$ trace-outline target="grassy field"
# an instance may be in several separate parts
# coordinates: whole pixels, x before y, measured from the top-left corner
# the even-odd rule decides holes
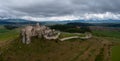
[[[60,61],[102,61],[100,60],[104,61],[108,61],[108,57],[106,60],[106,58],[108,54],[108,52],[106,52],[106,49],[109,50],[106,48],[105,47],[109,45],[106,45],[102,44],[102,43],[107,40],[103,40],[100,38],[92,38],[87,40],[75,39],[71,39],[67,41],[62,42],[58,40],[50,40],[35,38],[36,37],[32,38],[32,43],[28,44],[30,45],[26,45],[22,43],[21,44],[20,38],[16,39],[13,41],[11,43],[7,48],[3,49],[4,51],[0,56],[0,61],[9,61],[7,60],[12,61],[57,61],[55,60]],[[62,32],[61,37],[65,37],[76,36],[76,34],[63,33]],[[105,44],[107,44],[106,42]]]
[[[120,32],[118,31],[93,31],[93,35],[99,37],[104,38],[110,41],[120,44]],[[112,52],[111,57],[112,61],[120,61],[120,46],[118,45],[116,45],[112,47]]]
[[[15,40],[4,50],[5,51],[1,54],[3,55],[0,55],[0,61],[57,61],[55,60],[60,61],[91,61],[96,60],[94,59],[99,58],[99,56],[97,57],[95,56],[98,55],[102,54],[100,53],[99,53],[102,47],[102,43],[101,45],[97,40],[98,39],[91,38],[93,39],[86,40],[82,41],[84,40],[76,39],[72,39],[68,41],[61,42],[57,40],[49,40],[34,38],[32,39],[32,43],[31,43],[28,45],[22,44],[19,38]],[[104,60],[102,59],[100,59],[100,60]],[[98,61],[99,59],[97,59]],[[57,41],[59,42],[56,42]]]
[[[36,38],[32,38],[32,43],[31,43],[28,45],[22,44],[21,42],[21,38],[17,38],[19,35],[19,29],[9,30],[6,29],[2,26],[0,26],[0,41],[16,39],[10,42],[9,46],[2,50],[5,52],[0,53],[0,61],[57,61],[55,60],[60,61],[109,61],[109,59],[112,59],[112,61],[120,61],[119,56],[120,58],[120,46],[116,46],[118,45],[112,47],[112,58],[109,58],[109,42],[110,44],[112,40],[113,41],[118,40],[116,41],[120,42],[120,32],[112,31],[94,31],[92,32],[94,37],[90,39],[86,40],[76,39],[71,39],[67,41],[61,42],[58,40],[49,40]],[[77,35],[79,34],[62,33],[61,32],[60,38],[68,37],[73,36],[85,36],[85,34]]]
[[[0,41],[12,40],[13,39],[17,37],[18,37],[19,33],[19,30],[17,29],[10,30],[6,29],[2,26],[0,26]]]
[[[92,31],[93,36],[98,37],[100,37],[108,40],[113,42],[120,43],[120,32],[118,31]]]
[[[63,38],[67,37],[76,36],[84,37],[86,35],[82,33],[80,34],[75,34],[62,32],[59,38]]]
[[[120,38],[120,32],[118,31],[92,31],[92,32],[94,36],[103,37],[107,37],[116,38]]]
[[[113,46],[112,49],[112,61],[120,61],[120,46]]]

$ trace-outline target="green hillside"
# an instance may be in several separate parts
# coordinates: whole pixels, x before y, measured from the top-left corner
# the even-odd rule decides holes
[[[28,45],[22,44],[20,38],[15,39],[17,40],[12,41],[10,45],[7,47],[2,50],[5,50],[1,53],[0,57],[0,61],[57,61],[55,60],[60,61],[80,61],[85,60],[83,61],[99,60],[105,60],[103,59],[108,56],[106,56],[107,52],[106,54],[100,53],[99,53],[100,51],[105,52],[104,50],[106,49],[104,47],[104,45],[100,43],[103,41],[97,41],[100,39],[96,38],[92,38],[88,40],[74,39],[69,40],[61,42],[58,40],[49,40],[41,39],[34,37],[32,39],[32,43],[31,43]],[[102,57],[98,55],[104,54],[103,55],[102,58],[98,58],[100,57]],[[104,49],[103,51],[102,49]]]
[[[113,46],[112,49],[112,61],[120,61],[120,45],[118,46]]]
[[[3,27],[5,26],[0,26],[0,41],[1,41],[11,40],[19,36],[19,30],[17,29],[9,30],[5,28]]]
[[[35,37],[32,38],[32,42],[28,45],[22,43],[21,41],[21,37],[17,37],[19,36],[19,29],[8,30],[3,27],[0,27],[0,41],[9,40],[7,41],[12,40],[11,42],[3,47],[4,46],[0,46],[0,61],[107,61],[111,60],[114,61],[119,60],[118,53],[120,53],[118,50],[119,50],[119,47],[112,47],[111,44],[114,40],[115,42],[115,44],[117,43],[118,44],[120,43],[119,38],[119,32],[103,31],[93,31],[93,37],[89,39],[84,40],[80,39],[72,39],[64,41],[56,40],[47,40],[42,38],[42,39]],[[80,36],[85,36],[84,34],[78,35],[77,34],[65,33],[63,32],[60,36],[60,38],[68,37],[73,36],[77,36],[75,35],[82,37]],[[115,46],[119,46],[117,45],[115,45]],[[112,50],[109,49],[113,48],[112,49]],[[111,50],[112,52],[112,53],[110,52]]]

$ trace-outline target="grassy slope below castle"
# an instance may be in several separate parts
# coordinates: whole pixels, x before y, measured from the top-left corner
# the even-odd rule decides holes
[[[73,39],[62,42],[57,42],[60,40],[49,40],[34,38],[33,39],[32,43],[29,45],[25,45],[21,43],[19,38],[14,40],[10,44],[7,48],[6,47],[4,53],[3,51],[1,58],[0,56],[0,61],[4,60],[3,61],[7,60],[11,61],[15,60],[16,61],[49,61],[47,60],[52,61],[80,61],[81,59],[89,61],[93,59],[97,61],[101,60],[105,60],[102,58],[106,56],[103,55],[103,57],[100,55],[104,53],[99,53],[104,47],[100,45],[99,44],[97,41],[101,40],[106,39],[110,41],[116,41],[118,43],[120,39],[119,37],[120,33],[120,32],[112,31],[93,31],[94,38],[90,39],[91,40],[87,40]],[[17,37],[19,34],[18,30],[14,29],[15,30],[8,30],[2,27],[0,27],[0,33],[1,31],[0,36],[1,34],[0,39],[1,41],[8,40],[10,40]],[[119,49],[119,47],[114,47],[112,51],[113,51],[112,54],[112,60],[115,61],[116,59],[118,60],[120,59],[115,57],[119,55],[116,53],[120,53],[120,52],[115,49]],[[64,34],[63,32],[63,36],[60,37],[72,36],[75,34]],[[98,54],[97,55],[97,56],[94,55]],[[95,49],[98,48],[100,49]],[[107,40],[103,40],[105,41]],[[98,44],[96,44],[97,42]],[[94,52],[96,53],[93,53]],[[87,58],[84,58],[85,57]],[[89,59],[90,58],[92,59]]]
[[[5,48],[3,53],[2,53],[0,57],[1,59],[1,61],[9,61],[7,60],[11,61],[15,60],[16,61],[57,61],[55,60],[60,61],[80,61],[85,60],[83,61],[99,60],[104,60],[105,55],[99,57],[99,55],[103,54],[104,53],[99,53],[100,51],[105,52],[102,50],[104,45],[100,43],[102,41],[97,41],[100,39],[98,38],[93,38],[88,40],[74,39],[69,40],[62,42],[61,42],[58,40],[51,40],[41,39],[34,37],[32,39],[32,43],[28,45],[21,43],[20,38],[16,39],[13,41],[11,43],[7,48]]]

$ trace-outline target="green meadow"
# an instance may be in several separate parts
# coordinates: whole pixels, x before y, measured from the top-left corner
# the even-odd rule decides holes
[[[60,34],[59,38],[63,38],[67,37],[76,36],[84,37],[86,35],[82,33],[81,34],[77,33],[79,34],[76,33],[72,34],[71,33],[61,32],[61,36]]]
[[[120,61],[120,46],[113,46],[112,49],[112,61]]]
[[[17,37],[18,37],[19,33],[19,30],[17,29],[9,30],[5,28],[2,26],[0,26],[0,41],[12,40],[13,39]]]
[[[118,31],[92,31],[92,32],[94,36],[103,37],[109,37],[116,38],[120,38],[120,32]]]
[[[112,59],[112,61],[120,61],[120,58],[119,57],[120,57],[120,45],[119,44],[120,44],[120,32],[119,31],[92,31],[93,37],[92,39],[86,40],[86,41],[80,40],[80,39],[74,39],[74,41],[72,41],[72,43],[71,42],[69,42],[70,41],[73,40],[72,38],[71,40],[68,41],[65,41],[65,42],[57,42],[58,40],[45,40],[45,39],[37,39],[37,38],[33,38],[34,41],[32,41],[32,43],[30,45],[25,45],[20,42],[20,38],[17,38],[19,36],[19,33],[20,33],[20,29],[18,28],[17,29],[9,30],[8,29],[4,28],[4,26],[0,26],[0,41],[9,41],[9,40],[14,40],[15,42],[12,42],[11,45],[9,46],[9,49],[7,50],[5,49],[6,50],[5,52],[5,56],[3,55],[3,56],[1,56],[0,58],[3,58],[3,59],[0,59],[0,60],[3,60],[4,61],[4,60],[10,60],[13,61],[12,59],[9,59],[9,58],[15,58],[18,59],[18,61],[20,60],[20,61],[26,59],[25,61],[28,61],[29,60],[30,61],[36,60],[36,61],[41,61],[41,60],[49,60],[51,58],[57,60],[58,57],[60,57],[64,59],[64,56],[66,57],[66,56],[70,56],[69,58],[71,58],[71,59],[68,60],[70,60],[73,61],[74,60],[75,61],[79,60],[79,57],[83,54],[81,52],[84,52],[87,51],[86,49],[88,49],[89,52],[89,49],[91,49],[90,52],[91,52],[91,50],[93,51],[97,51],[97,49],[91,49],[92,47],[96,47],[97,44],[96,43],[98,40],[100,40],[100,39],[102,40],[105,39],[105,40],[108,40],[116,43],[117,41],[118,45],[112,46],[112,50],[111,50],[112,53],[111,53],[111,59]],[[74,33],[74,34],[71,34],[71,33],[66,33],[66,32],[63,32],[61,33],[60,38],[64,38],[64,37],[79,36],[82,37],[85,36],[85,34],[76,34]],[[59,52],[57,54],[61,56],[56,56],[56,55],[52,54],[53,52],[55,53],[55,52]],[[38,59],[38,57],[44,57],[44,56],[47,56],[47,59],[45,58]],[[33,60],[29,60],[29,57],[33,57]],[[96,59],[99,58],[101,54],[98,54],[98,55]],[[84,47],[85,49],[82,50],[81,48],[79,48],[79,47]],[[96,57],[94,55],[93,56],[91,55],[91,57]],[[91,46],[91,48],[88,49],[89,46]],[[72,55],[74,55],[74,57],[73,56],[71,56],[71,54],[70,53],[72,53]],[[30,54],[31,53],[31,55],[28,56],[28,54]],[[89,61],[90,59],[85,59]],[[61,60],[62,61],[62,59],[59,59],[59,61]],[[69,50],[73,50],[73,52]],[[94,42],[94,44],[91,44],[92,43]],[[99,52],[103,50],[98,51]],[[13,52],[16,52],[13,54]],[[93,54],[96,54],[97,52]],[[23,56],[23,54],[26,54]],[[56,57],[56,58],[53,58],[53,57]],[[95,37],[97,37],[96,39]],[[91,46],[91,45],[93,45],[93,46]],[[98,46],[99,48],[100,46]],[[67,48],[68,50],[66,50]],[[81,49],[80,51],[79,49]],[[11,54],[13,55],[11,56]],[[26,51],[29,50],[29,51]],[[27,58],[24,58],[27,57]],[[37,60],[36,57],[37,57]],[[92,40],[90,41],[90,40]],[[95,44],[95,46],[94,45]],[[73,53],[73,52],[75,52]],[[39,54],[41,54],[39,55]],[[36,55],[38,55],[36,56]],[[14,56],[12,57],[12,56]],[[6,58],[7,57],[7,59]],[[90,58],[88,57],[88,58]],[[17,38],[17,39],[16,38]],[[98,39],[97,39],[98,38]],[[51,42],[52,41],[52,42]],[[99,43],[98,43],[99,44]],[[89,44],[90,44],[90,45]],[[80,45],[80,46],[79,45]],[[67,46],[67,47],[66,46]],[[78,47],[79,46],[79,47]],[[76,47],[77,47],[77,48]],[[104,48],[104,47],[103,47]],[[68,48],[69,48],[69,49]],[[79,51],[78,50],[79,50]],[[66,51],[66,52],[65,52]],[[66,53],[67,53],[67,54]],[[79,53],[79,54],[78,54]],[[48,55],[49,54],[49,55]],[[90,56],[90,55],[89,56]],[[63,57],[62,57],[63,56]],[[71,58],[72,57],[72,58]],[[66,58],[65,58],[66,59]]]
[[[99,37],[105,38],[110,41],[112,41],[118,44],[119,45],[112,46],[112,51],[111,49],[112,54],[111,52],[111,57],[112,61],[120,61],[120,32],[118,31],[93,31],[93,35]]]

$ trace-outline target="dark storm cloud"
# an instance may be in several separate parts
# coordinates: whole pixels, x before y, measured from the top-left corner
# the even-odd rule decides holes
[[[109,12],[116,13],[120,13],[120,0],[0,0],[0,10],[5,10],[8,14],[9,12],[10,11],[20,12],[18,13],[14,13],[14,15],[18,15],[19,17],[19,13],[21,17],[23,13],[23,16],[26,15],[34,16],[35,18],[35,16],[40,17],[40,16],[45,17],[58,16],[73,15],[83,15],[85,13],[102,13]],[[3,8],[7,8],[7,10],[5,9]]]
[[[118,13],[120,9],[120,3],[119,5],[120,1],[120,0],[85,0],[81,1],[79,0],[76,0],[72,1],[74,4],[79,5],[79,9],[81,6],[85,6],[85,8],[80,8],[88,12],[96,12],[94,13],[99,12],[111,12]]]
[[[73,14],[74,11],[73,10],[71,4],[69,4],[67,3],[68,1],[65,3],[64,1],[60,1],[54,0],[56,1],[53,1],[46,3],[43,2],[42,4],[36,4],[31,6],[23,7],[25,8],[21,7],[13,7],[14,10],[16,10],[24,12],[30,13],[30,15],[35,15],[40,16],[38,15],[45,16],[55,16],[68,15]],[[43,3],[44,3],[44,4],[43,5]]]

